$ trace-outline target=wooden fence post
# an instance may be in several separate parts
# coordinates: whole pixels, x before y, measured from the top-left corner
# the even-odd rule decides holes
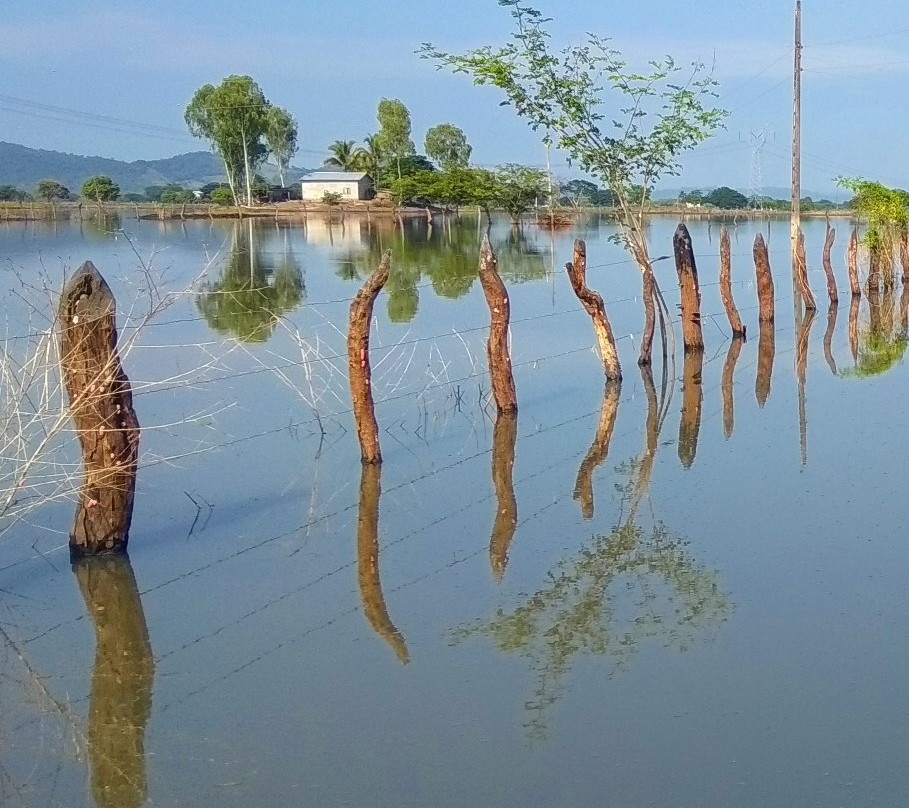
[[[855,298],[861,297],[861,288],[858,275],[858,239],[857,228],[853,227],[850,238],[847,255],[847,266],[850,284],[851,295]]]
[[[87,260],[70,279],[63,290],[58,312],[61,333],[60,346],[62,374],[82,453],[84,477],[70,534],[70,550],[74,556],[126,551],[133,506],[139,442],[139,425],[133,407],[130,383],[123,370],[117,350],[116,307],[112,292],[94,265]]]
[[[696,264],[690,234],[684,223],[679,223],[673,238],[673,245],[680,292],[681,321],[684,347],[684,351],[702,351],[704,347],[700,310],[700,294]]]
[[[816,305],[814,297],[809,285],[806,256],[804,246],[804,236],[800,227],[799,229],[796,244],[796,261],[798,273],[798,281],[801,295],[803,299],[806,311],[816,312]]]
[[[73,570],[89,617],[94,627],[96,645],[88,715],[88,750],[91,790],[96,803],[103,808],[137,808],[147,801],[147,786],[144,742],[147,723],[150,715],[155,664],[137,584],[127,554],[91,558],[78,556],[73,563]]]
[[[574,245],[573,262],[565,265],[573,290],[587,312],[591,316],[607,380],[620,381],[622,377],[615,341],[602,298],[597,292],[589,289],[586,283],[586,244],[584,240],[576,239]]]
[[[389,278],[391,251],[387,250],[383,255],[380,264],[365,282],[354,298],[350,306],[348,336],[347,341],[349,380],[352,399],[352,408],[361,449],[362,463],[377,464],[382,462],[371,384],[371,371],[369,351],[369,337],[374,301]]]
[[[759,303],[759,322],[773,322],[775,313],[774,286],[769,261],[768,251],[762,234],[758,233],[755,238],[753,252],[756,274],[756,280]]]
[[[490,313],[490,327],[487,345],[487,355],[492,391],[496,402],[498,413],[515,414],[518,408],[514,381],[508,343],[508,334],[510,315],[510,304],[506,288],[497,271],[497,259],[489,241],[488,234],[484,234],[481,247],[478,272],[480,281]]]
[[[727,229],[723,226],[720,232],[720,288],[721,298],[731,327],[733,339],[739,338],[746,339],[746,328],[743,324],[733,298],[731,283],[731,254],[730,241]]]
[[[831,261],[831,250],[834,243],[836,233],[835,229],[831,228],[828,221],[826,227],[825,242],[824,242],[822,262],[827,281],[828,296],[831,304],[836,305],[838,302],[838,291]]]

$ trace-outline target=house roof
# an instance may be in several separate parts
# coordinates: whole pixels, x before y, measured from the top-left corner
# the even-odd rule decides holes
[[[323,171],[316,171],[303,176],[300,181],[303,182],[357,182],[369,176],[364,172]]]

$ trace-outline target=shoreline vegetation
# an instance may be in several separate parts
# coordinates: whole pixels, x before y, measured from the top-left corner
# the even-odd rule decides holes
[[[122,219],[151,220],[180,220],[258,218],[269,218],[286,220],[305,219],[310,215],[324,216],[338,221],[347,216],[384,219],[423,218],[476,212],[474,205],[457,208],[397,206],[384,202],[355,201],[341,206],[331,206],[318,201],[295,201],[263,204],[251,206],[218,205],[210,203],[159,203],[107,202],[100,205],[96,203],[23,201],[0,203],[0,222],[91,220],[117,215]],[[789,218],[789,209],[727,209],[712,207],[690,207],[669,201],[665,204],[653,203],[643,210],[645,216],[673,215],[690,220],[717,218],[739,220]],[[550,209],[542,206],[529,211],[522,217],[524,221],[555,227],[566,226],[582,215],[618,216],[617,208],[606,206],[561,206]],[[854,218],[857,212],[848,208],[801,212],[803,218]]]

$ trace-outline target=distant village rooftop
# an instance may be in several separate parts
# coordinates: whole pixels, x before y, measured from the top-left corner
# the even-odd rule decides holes
[[[366,172],[324,171],[315,171],[304,176],[300,179],[301,189],[301,199],[306,200],[319,200],[327,193],[339,193],[343,199],[360,200],[371,199],[374,195],[373,179]]]
[[[369,175],[364,172],[326,171],[315,171],[303,176],[300,181],[305,183],[308,182],[358,182]]]

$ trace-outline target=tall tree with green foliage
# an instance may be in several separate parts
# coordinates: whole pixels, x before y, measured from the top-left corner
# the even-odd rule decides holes
[[[399,180],[402,175],[401,163],[402,159],[415,154],[415,147],[411,137],[411,118],[406,106],[400,100],[382,98],[378,104],[377,117],[380,129],[377,134],[380,146],[388,158],[396,161]]]
[[[275,162],[279,175],[281,186],[286,188],[286,179],[285,175],[290,163],[297,151],[298,125],[293,116],[286,110],[277,106],[270,106],[267,112],[266,129],[264,135],[266,145]]]
[[[107,201],[114,201],[120,196],[120,187],[109,177],[105,175],[95,175],[84,182],[81,189],[82,196],[100,204]]]
[[[425,138],[425,149],[426,155],[440,165],[443,170],[454,167],[467,167],[472,148],[467,141],[465,134],[460,128],[448,123],[443,123],[430,128],[427,132]]]
[[[63,200],[67,200],[70,196],[70,192],[68,188],[59,182],[53,179],[45,179],[37,182],[36,193],[37,197],[46,201]]]
[[[536,131],[565,152],[583,171],[600,179],[614,194],[619,212],[621,239],[643,274],[645,318],[639,363],[649,365],[654,327],[654,300],[658,301],[664,314],[668,313],[654,278],[643,221],[646,195],[639,203],[628,198],[628,188],[637,184],[649,189],[661,176],[679,173],[679,155],[711,136],[722,124],[726,111],[711,106],[716,84],[697,63],[684,72],[670,57],[652,63],[642,72],[630,68],[619,52],[609,46],[608,39],[590,33],[584,43],[553,50],[543,14],[517,0],[499,0],[499,4],[509,9],[515,25],[510,41],[502,46],[485,46],[460,55],[444,52],[427,43],[420,50],[421,55],[453,71],[471,76],[475,84],[495,86],[504,92],[506,101]]]
[[[886,255],[892,256],[894,247],[898,239],[905,238],[909,221],[909,193],[903,190],[890,188],[879,182],[856,178],[839,177],[836,182],[842,187],[853,192],[855,196],[851,201],[851,207],[869,223],[864,239],[875,261]]]
[[[494,193],[495,205],[508,212],[514,224],[518,223],[522,215],[532,208],[546,193],[546,173],[541,170],[517,164],[506,164],[497,168],[494,173],[495,188]]]
[[[270,105],[258,84],[249,76],[232,75],[226,78],[216,87],[209,83],[196,91],[183,116],[192,135],[209,141],[216,152],[221,156],[229,184],[239,205],[238,188],[241,182],[245,185],[247,206],[253,204],[252,185],[256,169],[267,157],[267,148],[263,141],[268,129]]]

